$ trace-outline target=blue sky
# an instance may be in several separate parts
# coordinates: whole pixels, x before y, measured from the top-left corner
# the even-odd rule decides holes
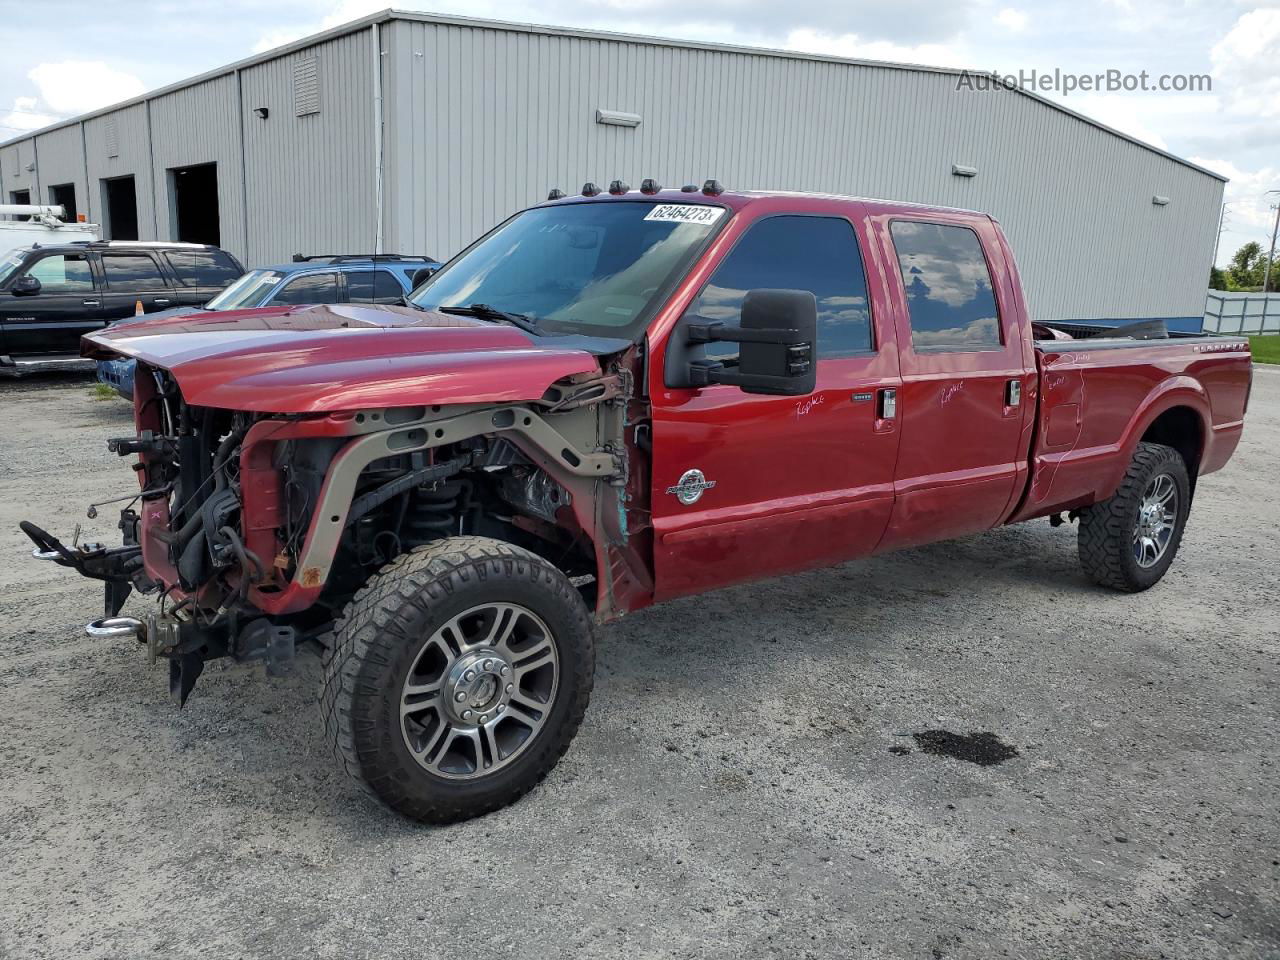
[[[1075,110],[1230,177],[1226,198],[1230,202],[1219,262],[1248,239],[1268,243],[1272,215],[1264,191],[1280,188],[1280,0],[1086,0],[1058,3],[994,0],[946,3],[935,0],[794,0],[783,5],[773,0],[536,0],[528,3],[399,0],[397,8],[800,50],[835,55],[963,67],[1007,73],[1029,70],[1094,74],[1113,69],[1130,73],[1211,75],[1212,91],[1196,93],[1096,93],[1050,94]],[[0,0],[8,41],[0,66],[0,139],[140,93],[381,9],[391,0],[278,0],[269,4],[237,0],[128,0],[106,3],[83,0]]]

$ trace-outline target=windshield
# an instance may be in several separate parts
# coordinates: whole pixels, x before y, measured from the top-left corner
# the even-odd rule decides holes
[[[412,294],[412,302],[423,308],[466,307],[476,304],[525,316],[541,330],[634,339],[722,221],[727,219],[724,206],[615,201],[558,205],[528,210],[516,215],[464,252]]]
[[[205,304],[207,310],[227,310],[260,306],[280,282],[283,275],[277,271],[255,270],[244,274]]]
[[[0,284],[7,282],[22,263],[29,249],[20,247],[12,250],[0,260]]]

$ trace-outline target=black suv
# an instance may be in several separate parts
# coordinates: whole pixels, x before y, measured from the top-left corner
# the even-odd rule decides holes
[[[0,374],[52,356],[78,356],[80,336],[135,313],[137,302],[149,313],[186,305],[200,306],[245,272],[235,257],[215,246],[197,244],[129,241],[112,241],[38,245],[11,250],[0,262]]]

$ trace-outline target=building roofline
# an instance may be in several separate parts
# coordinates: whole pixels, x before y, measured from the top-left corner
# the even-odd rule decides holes
[[[775,48],[685,40],[619,32],[399,10],[388,8],[335,27],[122,101],[0,142],[1,148],[97,117],[159,98],[176,91],[204,83],[330,40],[358,32],[371,26],[396,20],[504,31],[737,54],[954,76],[991,77],[988,71],[841,57]],[[1022,95],[1089,125],[1188,168],[1225,183],[1229,178],[1069,108],[1036,92],[1016,87],[1004,87],[1008,92]]]

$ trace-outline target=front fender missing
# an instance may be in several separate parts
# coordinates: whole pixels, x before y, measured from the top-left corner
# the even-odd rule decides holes
[[[561,483],[590,503],[598,499],[593,490],[625,475],[625,465],[619,455],[598,442],[598,418],[595,407],[587,406],[555,415],[555,423],[529,406],[465,408],[395,408],[361,411],[337,420],[333,417],[292,423],[286,435],[292,439],[310,434],[351,437],[329,464],[297,561],[297,577],[282,590],[251,588],[252,603],[272,614],[300,611],[314,603],[328,578],[362,471],[375,460],[441,447],[482,435],[503,436],[529,455]],[[267,432],[257,442],[285,439],[286,434]],[[588,516],[582,528],[590,533],[593,518]],[[270,458],[255,455],[254,462],[262,463]]]

